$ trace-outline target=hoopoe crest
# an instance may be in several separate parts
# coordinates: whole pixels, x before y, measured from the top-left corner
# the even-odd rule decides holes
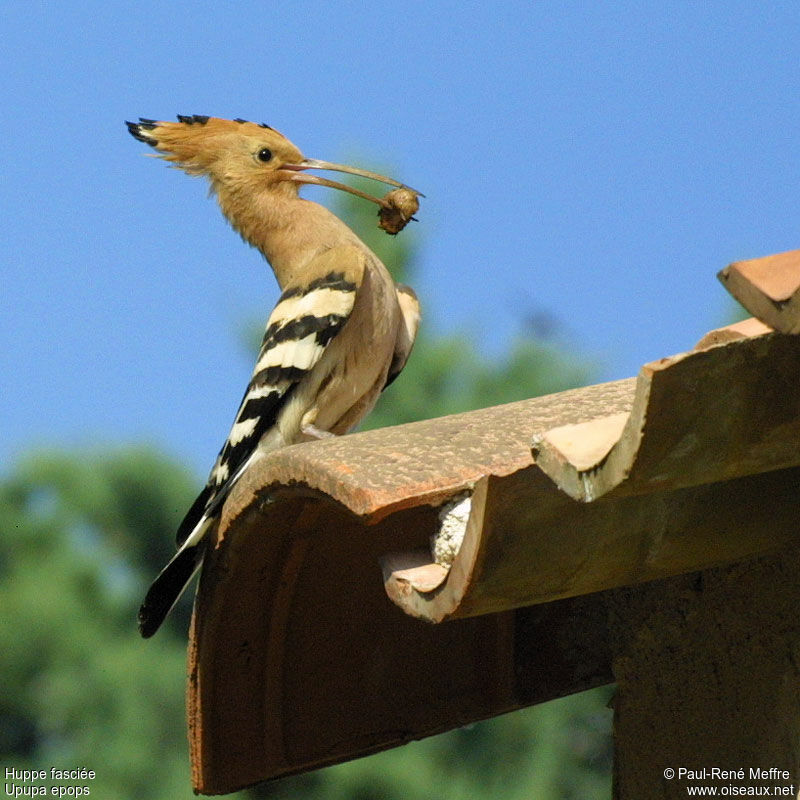
[[[365,170],[304,157],[300,150],[274,128],[249,122],[194,115],[178,117],[177,123],[147,119],[127,123],[131,135],[154,148],[158,155],[190,175],[206,177],[224,215],[245,240],[261,251],[273,270],[282,293],[269,317],[256,364],[233,424],[205,486],[177,529],[178,552],[152,583],[139,612],[139,631],[147,638],[157,630],[202,562],[207,536],[217,522],[223,502],[246,469],[270,450],[308,440],[347,433],[371,410],[381,392],[403,370],[415,340],[420,317],[418,299],[411,288],[395,284],[382,262],[345,224],[323,206],[298,197],[299,187],[311,183],[347,191],[386,207],[385,201],[336,181],[306,173],[310,169],[333,170],[363,176],[418,194],[399,182]]]

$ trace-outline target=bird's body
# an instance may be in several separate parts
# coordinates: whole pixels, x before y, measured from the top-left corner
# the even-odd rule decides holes
[[[179,123],[152,122],[128,123],[131,133],[191,174],[208,176],[224,214],[244,239],[260,250],[272,267],[282,293],[269,318],[257,361],[231,430],[206,485],[180,525],[177,536],[179,551],[152,584],[139,613],[141,635],[148,636],[155,632],[202,561],[207,535],[219,517],[221,506],[237,479],[262,455],[279,447],[349,431],[371,410],[381,392],[402,370],[415,340],[420,310],[412,289],[396,285],[384,265],[342,221],[324,207],[297,197],[298,184],[314,182],[345,189],[342,185],[302,173],[306,168],[332,168],[396,182],[351,168],[305,159],[297,148],[273,129],[247,122],[201,117],[179,117]]]

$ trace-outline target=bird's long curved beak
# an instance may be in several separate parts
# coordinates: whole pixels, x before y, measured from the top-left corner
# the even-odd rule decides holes
[[[410,187],[391,178],[366,170],[349,166],[315,159],[307,158],[296,164],[284,164],[280,169],[289,171],[293,174],[287,176],[285,180],[291,180],[298,183],[320,185],[345,191],[373,202],[383,207],[389,207],[388,203],[384,200],[342,183],[324,178],[315,175],[305,174],[304,170],[313,169],[318,169],[342,172],[382,182],[396,187],[408,189],[416,194],[425,196]]]
[[[294,166],[299,170],[312,169],[318,169],[342,172],[363,177],[385,183],[396,187],[409,189],[416,194],[423,195],[405,184],[388,177],[366,170],[350,166],[310,158],[306,158],[299,164]]]

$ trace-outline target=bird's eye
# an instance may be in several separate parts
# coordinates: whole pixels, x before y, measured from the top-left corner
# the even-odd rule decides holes
[[[271,160],[273,155],[271,150],[267,148],[263,148],[257,152],[257,159],[263,162],[267,162]]]

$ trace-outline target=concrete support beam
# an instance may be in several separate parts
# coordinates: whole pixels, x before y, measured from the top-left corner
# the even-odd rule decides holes
[[[618,685],[615,707],[614,800],[662,800],[687,797],[687,786],[717,787],[719,797],[729,785],[752,790],[729,796],[798,796],[800,776],[800,612],[799,547],[791,546],[777,554],[608,594],[608,625],[614,675]],[[734,776],[715,777],[712,768],[738,772]],[[667,770],[674,770],[672,779],[664,778]],[[750,770],[765,770],[759,776]]]

